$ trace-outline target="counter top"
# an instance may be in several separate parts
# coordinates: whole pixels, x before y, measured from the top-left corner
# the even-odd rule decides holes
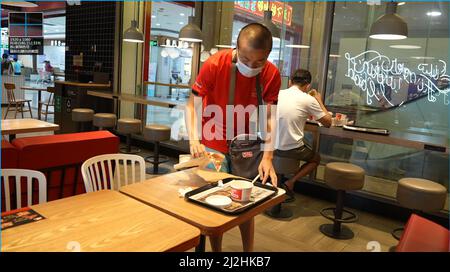
[[[308,123],[304,126],[306,131],[314,132],[318,132],[323,135],[328,135],[343,138],[347,138],[356,140],[360,140],[392,145],[400,146],[422,150],[432,150],[449,153],[449,139],[442,136],[430,136],[418,134],[401,132],[392,132],[388,135],[381,135],[345,130],[341,127],[333,127],[327,128]]]
[[[121,100],[134,102],[140,104],[160,106],[167,107],[172,107],[176,106],[183,107],[186,105],[187,101],[171,99],[161,98],[156,97],[139,95],[127,94],[120,94],[111,92],[101,91],[88,91],[87,94],[93,96],[104,98]]]
[[[111,84],[110,83],[106,84],[92,83],[85,83],[69,81],[55,81],[55,85],[58,84],[68,85],[71,86],[84,87],[105,88],[107,88],[111,86]]]

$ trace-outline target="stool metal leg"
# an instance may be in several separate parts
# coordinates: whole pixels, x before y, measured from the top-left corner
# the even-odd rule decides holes
[[[326,210],[330,210],[330,208],[324,209],[321,212],[322,215],[328,219],[332,220],[334,224],[324,224],[319,227],[320,231],[327,236],[332,238],[345,240],[346,239],[351,239],[354,237],[354,233],[346,226],[342,225],[342,223],[347,223],[356,221],[356,215],[344,209],[344,205],[345,191],[343,190],[338,190],[337,195],[336,208],[332,210],[334,210],[334,218],[329,217],[324,214]],[[345,211],[351,215],[349,218],[342,218]]]
[[[282,205],[281,203],[280,203],[270,209],[266,210],[264,213],[268,216],[272,218],[281,219],[289,218],[293,216],[293,212],[291,210],[284,208],[283,210]]]
[[[149,167],[146,171],[147,174],[164,174],[169,172],[169,169],[163,168],[159,168],[159,164],[169,161],[169,157],[165,156],[159,154],[160,143],[161,142],[157,141],[155,142],[154,143],[154,155],[146,157],[145,160],[146,161],[152,164],[153,164],[153,169],[152,171]]]
[[[140,152],[140,149],[138,149],[132,148],[131,143],[131,134],[127,134],[126,137],[126,147],[120,149],[121,152],[127,154],[135,154]]]
[[[404,227],[400,227],[395,229],[391,232],[391,234],[395,239],[399,241],[400,240],[404,230]]]
[[[127,153],[131,153],[131,136],[132,135],[128,134],[126,136],[126,149]]]

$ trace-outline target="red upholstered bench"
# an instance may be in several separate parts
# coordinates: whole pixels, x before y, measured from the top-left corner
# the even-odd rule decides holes
[[[16,148],[9,142],[5,140],[1,140],[1,168],[17,168],[18,160],[18,152]]]
[[[117,153],[119,148],[119,138],[108,131],[93,131],[88,132],[42,136],[22,138],[15,139],[12,143],[17,149],[19,157],[18,161],[17,168],[37,170],[41,171],[47,176],[47,197],[48,201],[83,193],[85,192],[80,170],[81,164],[86,160],[92,157],[103,154]]]
[[[442,226],[415,214],[412,214],[407,223],[399,243],[396,248],[396,252],[448,252],[450,243],[449,230],[443,227]]]

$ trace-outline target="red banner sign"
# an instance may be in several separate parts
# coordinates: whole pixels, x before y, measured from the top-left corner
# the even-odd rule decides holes
[[[264,11],[268,10],[272,11],[272,20],[280,24],[284,22],[288,26],[290,26],[292,21],[292,7],[284,3],[276,1],[235,1],[234,7],[240,10],[251,13],[260,17],[264,17]]]

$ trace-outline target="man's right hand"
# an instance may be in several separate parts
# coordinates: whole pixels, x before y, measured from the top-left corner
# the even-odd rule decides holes
[[[191,142],[190,143],[190,152],[193,157],[194,158],[198,158],[203,156],[207,156],[207,154],[205,146],[198,141],[193,141]]]

